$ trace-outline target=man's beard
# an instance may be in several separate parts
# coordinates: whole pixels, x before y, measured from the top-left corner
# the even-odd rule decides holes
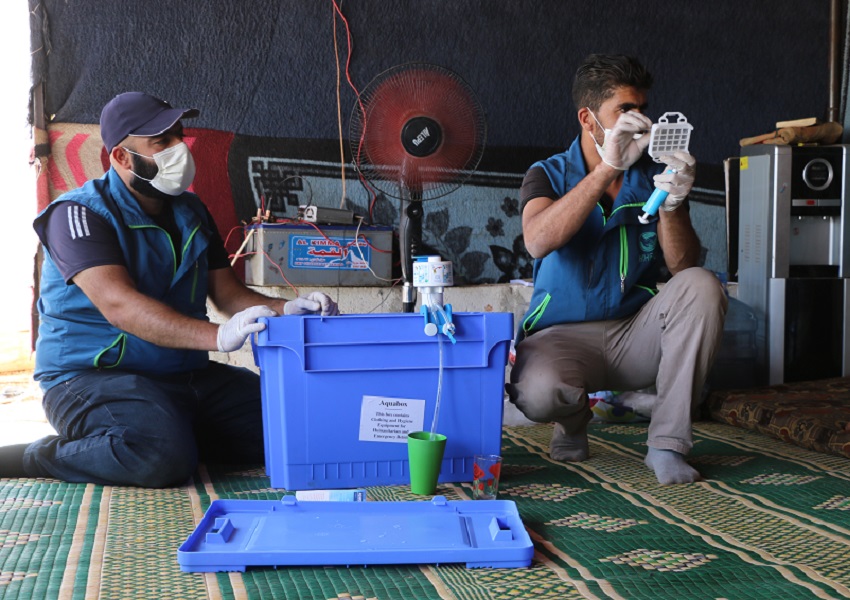
[[[151,182],[146,180],[153,180],[157,174],[159,169],[155,163],[151,164],[149,160],[135,154],[131,154],[133,176],[130,183],[130,187],[137,192],[147,197],[160,200],[171,201],[174,197],[164,193],[152,186]]]

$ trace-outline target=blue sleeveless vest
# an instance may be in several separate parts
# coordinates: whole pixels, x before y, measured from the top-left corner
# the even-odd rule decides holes
[[[139,291],[191,317],[206,320],[207,272],[207,248],[211,232],[208,214],[197,196],[188,192],[176,197],[172,202],[175,220],[181,234],[182,247],[175,248],[169,235],[144,212],[113,168],[101,178],[89,181],[81,187],[59,197],[35,218],[34,227],[42,235],[51,211],[67,201],[77,202],[108,220],[115,228],[127,268]],[[175,349],[160,347],[118,329],[109,323],[77,285],[66,283],[50,255],[50,249],[45,247],[38,304],[40,319],[36,349],[35,378],[44,390],[90,369],[114,369],[151,374],[169,374],[202,368],[208,363],[208,353],[204,351]],[[177,266],[176,253],[180,253],[181,261]]]
[[[533,270],[534,288],[529,308],[520,325],[518,339],[555,324],[616,319],[632,315],[657,292],[657,283],[663,259],[657,236],[657,219],[643,226],[638,220],[643,205],[654,190],[653,176],[663,168],[645,157],[624,173],[623,185],[613,204],[610,215],[606,218],[602,206],[598,204],[577,233],[566,245],[535,261]],[[531,168],[540,167],[545,171],[559,199],[581,181],[587,174],[578,137],[566,151],[534,164]]]

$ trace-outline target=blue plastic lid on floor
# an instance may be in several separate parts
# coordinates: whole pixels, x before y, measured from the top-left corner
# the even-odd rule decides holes
[[[448,501],[442,496],[436,496],[429,502],[368,502],[298,501],[289,494],[280,500],[217,500],[212,503],[198,527],[178,549],[178,561],[183,572],[244,571],[248,567],[404,564],[466,563],[466,568],[517,568],[530,566],[534,551],[533,544],[521,521],[514,502],[500,500]]]

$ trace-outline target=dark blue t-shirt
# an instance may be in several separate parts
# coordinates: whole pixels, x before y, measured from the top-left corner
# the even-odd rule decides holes
[[[49,216],[42,242],[48,249],[56,265],[66,282],[70,282],[75,275],[86,269],[97,266],[110,265],[126,266],[121,248],[113,227],[107,220],[78,203],[65,201],[55,208]],[[209,221],[213,226],[208,252],[209,269],[214,270],[224,268],[230,265],[224,244],[211,216]],[[156,218],[156,223],[170,234],[175,247],[180,248],[179,233],[173,219],[173,214],[169,209],[167,213]],[[179,260],[180,252],[175,253]]]

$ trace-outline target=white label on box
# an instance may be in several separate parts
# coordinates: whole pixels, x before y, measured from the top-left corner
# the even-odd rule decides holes
[[[426,400],[370,396],[363,396],[360,422],[359,441],[393,442],[406,443],[408,433],[414,431],[421,431],[423,426],[425,406]]]

